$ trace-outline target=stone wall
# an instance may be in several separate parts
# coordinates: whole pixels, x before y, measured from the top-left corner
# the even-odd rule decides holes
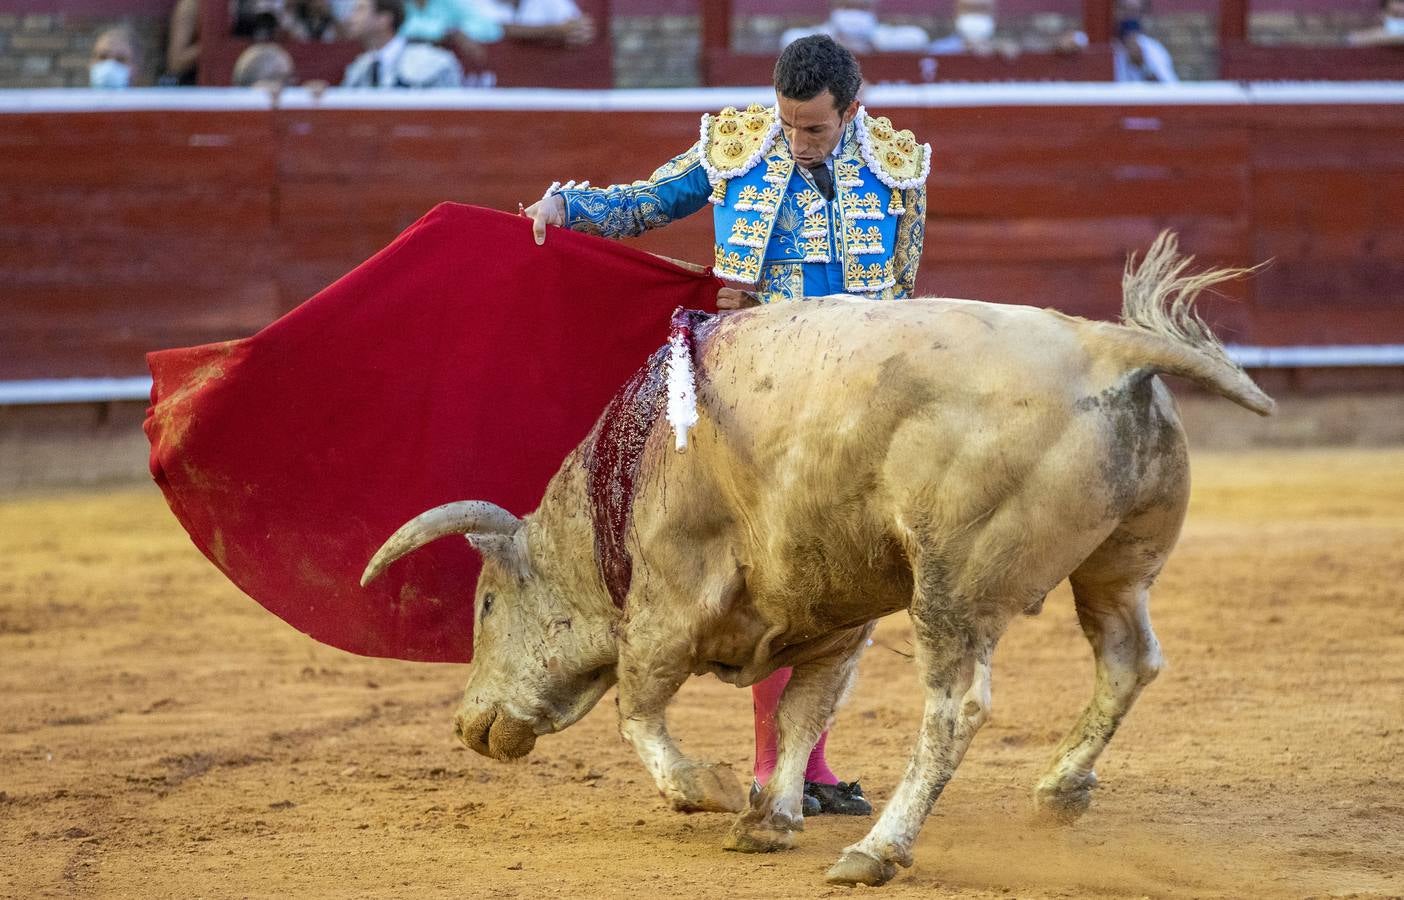
[[[1275,46],[1337,46],[1343,43],[1346,35],[1355,30],[1378,26],[1378,19],[1374,13],[1346,12],[1256,12],[1249,17],[1249,39],[1256,44]]]
[[[163,55],[166,24],[163,19],[139,17],[121,18],[76,18],[58,14],[16,14],[0,13],[0,88],[65,87],[86,87],[89,82],[88,71],[92,46],[99,32],[116,25],[126,25],[132,29],[138,40],[142,57],[139,71],[133,73],[134,83],[148,85],[154,83],[158,65]]]
[[[611,21],[614,55],[615,86],[621,88],[647,88],[690,87],[699,85],[700,29],[700,17],[696,15],[671,14],[646,16],[614,16]]]
[[[1144,23],[1146,33],[1162,42],[1171,55],[1176,72],[1181,79],[1186,81],[1211,80],[1218,76],[1218,54],[1217,17],[1202,13],[1187,12],[1148,16]]]

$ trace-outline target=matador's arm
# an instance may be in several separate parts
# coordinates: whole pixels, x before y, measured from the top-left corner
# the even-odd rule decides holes
[[[636,236],[647,230],[660,227],[698,211],[705,206],[713,188],[701,163],[698,145],[694,146],[658,168],[647,180],[601,188],[566,188],[558,191],[564,202],[566,228],[611,238]]]
[[[917,273],[923,251],[926,216],[926,188],[922,186],[904,190],[902,199],[904,210],[898,221],[894,257],[894,297],[901,299],[914,295]]]

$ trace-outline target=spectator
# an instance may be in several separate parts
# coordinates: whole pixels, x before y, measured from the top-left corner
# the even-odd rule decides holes
[[[275,92],[292,83],[294,76],[294,68],[291,56],[284,48],[274,43],[257,43],[243,51],[236,61],[231,79],[235,87],[256,87]]]
[[[199,0],[177,0],[169,21],[167,50],[165,60],[165,71],[160,81],[162,85],[194,85],[197,80],[197,68],[200,54],[199,33],[201,13]]]
[[[969,53],[977,56],[986,57],[997,54],[1007,59],[1013,59],[1021,53],[1018,43],[1009,39],[996,37],[995,0],[956,0],[954,27],[954,33],[931,43],[928,51],[933,54],[952,54]]]
[[[331,0],[292,0],[291,3],[284,4],[280,24],[286,36],[298,41],[331,42],[342,38]]]
[[[92,49],[89,74],[91,87],[101,89],[122,89],[131,86],[134,72],[140,62],[136,40],[132,30],[119,26],[106,29],[97,36]]]
[[[232,26],[232,34],[237,37],[248,38],[257,43],[273,41],[278,35],[281,20],[284,15],[282,0],[233,0],[231,4]]]
[[[1381,0],[1380,24],[1376,27],[1352,32],[1346,39],[1351,46],[1404,46],[1404,0]]]
[[[484,11],[502,25],[505,38],[513,41],[560,45],[572,47],[585,45],[593,41],[596,30],[594,20],[583,14],[573,0],[481,0]]]
[[[817,27],[787,29],[781,36],[780,44],[782,49],[802,37],[819,34],[827,35],[853,53],[888,52],[913,52],[925,50],[931,40],[924,29],[914,26],[900,26],[881,24],[876,15],[877,0],[831,0],[829,19]]]
[[[483,44],[500,41],[506,32],[504,26],[489,9],[472,0],[404,0],[405,21],[399,33],[409,41],[447,44],[466,59],[481,63],[485,58]]]
[[[1150,11],[1150,0],[1114,0],[1115,27],[1112,41],[1114,80],[1118,82],[1146,82],[1175,83],[1179,81],[1174,69],[1171,56],[1163,44],[1145,34],[1142,29],[1142,17]]]
[[[358,88],[457,87],[463,83],[463,67],[452,53],[434,45],[408,41],[403,32],[406,10],[403,0],[356,0],[350,15],[344,24],[348,36],[361,42],[365,49],[346,69],[341,86]]]
[[[331,0],[235,0],[232,4],[233,18],[232,32],[235,36],[250,38],[257,42],[265,42],[277,39],[304,41],[328,42],[341,39]]]

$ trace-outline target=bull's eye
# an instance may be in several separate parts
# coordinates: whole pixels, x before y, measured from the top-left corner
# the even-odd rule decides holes
[[[488,593],[484,596],[481,615],[484,618],[491,612],[494,600],[494,594]]]

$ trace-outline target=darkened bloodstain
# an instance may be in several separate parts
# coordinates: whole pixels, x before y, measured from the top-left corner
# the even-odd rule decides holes
[[[625,383],[608,404],[588,442],[583,455],[589,495],[596,561],[615,606],[622,609],[631,583],[632,561],[624,540],[632,517],[632,506],[646,442],[653,427],[666,408],[666,363],[670,348],[665,344]],[[713,330],[720,316],[681,308],[674,312],[669,336],[681,333],[689,347],[696,377],[700,378],[699,363],[702,346]]]

